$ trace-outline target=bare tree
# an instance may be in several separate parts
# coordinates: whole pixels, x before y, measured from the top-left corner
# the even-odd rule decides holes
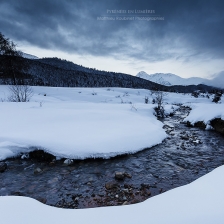
[[[157,117],[164,117],[165,115],[165,111],[163,105],[164,105],[165,97],[166,95],[167,97],[167,93],[164,91],[163,87],[169,83],[167,83],[161,80],[159,80],[156,82],[160,85],[158,87],[154,88],[155,89],[151,91],[153,98],[153,103],[157,104],[158,105],[154,108],[156,112]]]
[[[33,92],[32,87],[25,85],[24,77],[23,73],[25,72],[28,67],[27,63],[23,60],[22,55],[22,53],[16,50],[16,46],[13,41],[12,41],[8,38],[6,38],[1,32],[0,34],[0,73],[1,77],[5,79],[9,78],[12,80],[11,85],[13,82],[13,86],[9,86],[10,96],[9,94],[8,100],[14,102],[28,102],[32,96]]]
[[[29,102],[29,101],[33,95],[33,90],[31,86],[25,85],[11,85],[10,87],[9,85],[10,96],[9,94],[8,100],[11,102]]]
[[[1,32],[0,35],[0,74],[2,78],[7,79],[11,79],[11,83],[15,85],[20,84],[24,84],[24,75],[26,72],[28,68],[28,63],[23,59],[22,54],[20,51],[16,50],[16,44],[8,38],[6,38]]]

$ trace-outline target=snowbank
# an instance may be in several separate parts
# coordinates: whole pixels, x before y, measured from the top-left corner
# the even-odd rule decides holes
[[[30,103],[15,103],[7,102],[7,97],[9,93],[7,86],[0,86],[0,105],[0,121],[1,125],[0,136],[0,160],[18,155],[21,152],[27,152],[36,148],[43,149],[59,157],[76,158],[99,157],[106,158],[125,153],[133,153],[148,147],[161,143],[166,136],[165,132],[162,128],[162,123],[158,121],[153,114],[155,105],[151,104],[153,97],[149,90],[139,89],[115,88],[69,88],[47,87],[33,87],[34,93]],[[166,95],[165,114],[171,113],[178,108],[172,103],[195,102],[208,102],[207,98],[193,98],[189,95],[170,93]],[[149,98],[149,104],[145,104],[145,97]]]
[[[139,223],[143,224],[147,223],[160,224],[199,224],[197,223],[209,224],[213,223],[218,224],[224,224],[224,214],[223,210],[224,206],[224,197],[223,193],[224,186],[224,182],[222,177],[224,173],[224,166],[221,166],[210,173],[187,185],[169,191],[149,199],[144,202],[137,204],[125,206],[96,208],[75,210],[73,209],[63,209],[51,207],[29,198],[12,196],[8,196],[0,197],[1,224],[31,224],[49,223],[60,224],[65,222],[73,222],[81,224],[95,223],[99,224],[104,223],[110,224],[119,223],[125,223],[134,224]]]
[[[199,121],[203,121],[205,125],[209,125],[211,120],[215,119],[216,118],[222,118],[220,119],[224,120],[224,104],[206,103],[202,103],[198,104],[193,104],[189,105],[192,109],[190,113],[184,120],[185,122],[189,121],[192,124],[194,124]]]
[[[175,105],[169,104],[165,105],[164,106],[165,114],[168,115],[169,115],[175,112],[175,111],[180,107]]]
[[[17,103],[5,102],[0,104],[0,121],[1,125],[0,134],[0,160],[13,156],[21,152],[26,152],[34,148],[42,149],[56,156],[70,158],[76,158],[99,157],[106,158],[125,153],[132,153],[157,144],[161,143],[166,136],[165,132],[162,128],[162,123],[158,121],[153,114],[153,105],[136,105],[137,111],[128,104],[79,103],[69,102],[55,102],[50,104],[46,104],[41,107],[36,102],[24,103]]]

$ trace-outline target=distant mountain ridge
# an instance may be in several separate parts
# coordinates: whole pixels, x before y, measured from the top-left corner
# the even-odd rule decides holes
[[[151,81],[134,76],[128,74],[105,71],[98,70],[94,68],[89,68],[78,65],[68,61],[57,58],[30,59],[23,57],[22,59],[24,64],[28,65],[28,69],[21,73],[16,74],[17,78],[23,80],[26,84],[31,85],[59,87],[118,87],[127,88],[146,89],[153,90],[160,89],[164,91],[177,92],[189,93],[196,90],[207,91],[211,92],[215,88],[204,85],[197,85],[183,86],[179,85],[173,86],[167,86],[161,85]],[[12,84],[12,78],[11,73],[4,74],[0,76],[0,84],[5,84],[9,85]],[[0,59],[0,69],[2,65],[3,66],[1,58]]]
[[[168,86],[177,85],[181,85],[185,86],[190,85],[194,85],[205,84],[209,82],[209,80],[207,79],[197,77],[187,78],[183,78],[171,73],[160,73],[150,74],[150,75],[143,71],[141,71],[135,76],[141,78],[157,83]]]

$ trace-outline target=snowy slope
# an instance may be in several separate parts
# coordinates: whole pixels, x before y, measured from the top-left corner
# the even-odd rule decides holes
[[[41,87],[33,87],[34,91],[34,95],[29,103],[17,103],[4,101],[8,94],[7,86],[0,86],[0,98],[4,102],[0,102],[0,121],[1,125],[0,134],[0,160],[15,156],[22,152],[25,153],[35,149],[42,149],[58,157],[75,158],[83,158],[96,157],[107,158],[121,154],[128,153],[133,153],[160,143],[166,136],[162,123],[153,115],[154,111],[154,105],[144,103],[144,94],[147,90],[118,89],[65,88]],[[142,102],[134,104],[134,102]]]
[[[0,121],[1,125],[0,134],[0,160],[14,156],[21,152],[26,152],[35,148],[39,148],[49,152],[56,156],[70,158],[78,158],[101,157],[106,158],[125,153],[133,153],[148,147],[161,143],[166,136],[162,123],[153,115],[154,111],[152,102],[153,96],[149,90],[139,89],[113,88],[72,88],[50,87],[33,87],[34,94],[29,103],[19,103],[7,102],[7,98],[9,91],[7,86],[0,86]],[[165,109],[167,113],[170,113],[176,108],[175,103],[208,103],[212,100],[201,96],[195,98],[188,94],[182,94],[170,93],[165,96]],[[149,104],[145,104],[145,95],[149,100]]]
[[[191,124],[195,124],[197,122],[202,121],[206,124],[208,129],[209,129],[210,123],[210,121],[216,118],[222,118],[220,119],[224,120],[224,104],[222,103],[218,104],[210,103],[204,103],[196,104],[194,103],[186,106],[190,106],[192,109],[190,113],[184,120],[185,122],[189,121]]]
[[[39,59],[39,58],[33,55],[28,54],[23,52],[20,53],[22,53],[22,57],[30,59]]]
[[[165,132],[162,127],[162,123],[157,121],[153,113],[153,105],[138,105],[138,111],[132,110],[130,105],[126,104],[82,103],[58,102],[60,103],[45,104],[41,107],[36,103],[4,103],[0,104],[0,120],[1,124],[0,137],[0,160],[5,159],[5,157],[12,156],[19,152],[26,152],[34,148],[40,148],[56,156],[74,159],[79,158],[98,157],[107,158],[125,153],[132,153],[157,144],[161,143],[166,136]]]
[[[187,185],[173,189],[160,195],[153,197],[141,203],[123,206],[116,206],[96,208],[86,209],[63,209],[45,205],[33,199],[19,196],[4,196],[0,198],[1,224],[47,224],[52,223],[56,224],[67,223],[72,223],[87,224],[91,223],[96,224],[113,224],[115,223],[122,224],[126,223],[131,224],[146,224],[146,223],[161,224],[224,224],[224,214],[223,210],[224,206],[224,196],[223,192],[224,186],[224,181],[223,177],[224,173],[224,166],[221,166],[210,173]]]
[[[140,71],[136,76],[150,81],[162,84],[167,86],[174,85],[184,85],[182,86],[191,85],[195,85],[207,83],[209,80],[197,77],[187,78],[182,78],[174,74],[168,73],[158,73],[152,74],[150,75],[143,71]]]

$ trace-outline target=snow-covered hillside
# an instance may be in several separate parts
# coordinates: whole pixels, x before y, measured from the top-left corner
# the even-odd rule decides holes
[[[150,75],[143,71],[140,71],[136,76],[150,81],[168,86],[173,85],[184,85],[182,86],[193,85],[204,84],[208,82],[209,80],[197,77],[187,78],[182,78],[174,74],[168,73],[160,73],[150,74]]]
[[[30,59],[39,59],[39,58],[33,55],[28,54],[23,52],[20,53],[22,53],[22,57]]]

